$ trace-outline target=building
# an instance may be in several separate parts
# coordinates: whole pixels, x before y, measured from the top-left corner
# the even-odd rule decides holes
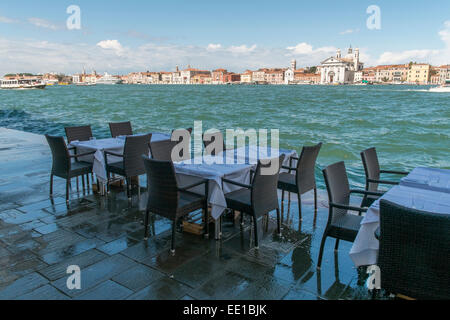
[[[269,83],[267,84],[272,84],[277,85],[284,84],[285,69],[271,69],[266,71],[265,72],[265,82]]]
[[[189,66],[188,67],[188,68],[182,71],[181,72],[182,83],[185,84],[191,84],[191,78],[198,74],[202,74],[211,75],[210,71],[196,69]]]
[[[211,74],[206,74],[201,73],[194,75],[191,79],[191,84],[212,84],[212,78]]]
[[[375,69],[375,82],[380,83],[385,83],[390,82],[390,74],[389,67],[391,66],[384,65],[382,66],[377,66]]]
[[[253,72],[249,70],[247,70],[242,74],[241,75],[241,83],[244,83],[249,84],[253,82],[253,77],[252,79]]]
[[[424,85],[429,84],[431,71],[431,66],[428,64],[412,64],[408,72],[407,81],[408,83],[413,84]]]
[[[294,83],[299,84],[312,84],[316,85],[321,83],[321,74],[319,73],[313,73],[299,72],[295,72]]]
[[[403,83],[407,81],[407,78],[409,70],[409,65],[391,65],[389,71],[390,69],[390,78],[392,82],[397,83]]]
[[[343,58],[340,50],[338,50],[335,57],[331,57],[322,62],[319,68],[321,72],[321,84],[340,84],[353,83],[354,79],[355,73],[362,70],[364,65],[360,60],[360,53],[358,48],[353,51],[353,49],[349,47],[348,54]]]
[[[369,67],[371,68],[366,68],[362,70],[362,81],[365,82],[370,83],[374,83],[376,79],[376,68],[374,67]]]
[[[225,69],[217,69],[212,71],[212,83],[215,84],[222,84],[226,83],[225,79],[225,75],[229,74],[227,73],[229,72]]]
[[[171,72],[160,72],[161,76],[161,84],[172,84],[173,80],[173,73]]]
[[[228,74],[224,75],[224,83],[237,83],[241,82],[241,76],[240,74],[230,73],[226,73]]]
[[[252,78],[253,82],[258,83],[266,83],[266,71],[269,69],[260,69],[256,71],[253,71],[252,76]]]
[[[445,83],[446,80],[450,79],[450,65],[444,65],[439,67],[438,66],[438,71],[440,78],[440,83]]]

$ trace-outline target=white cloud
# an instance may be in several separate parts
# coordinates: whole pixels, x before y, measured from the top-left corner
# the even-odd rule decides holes
[[[220,44],[209,44],[207,48],[208,51],[216,51],[222,49],[222,45]]]
[[[389,51],[382,53],[377,61],[378,64],[399,63],[407,63],[411,61],[424,62],[440,65],[441,64],[446,64],[450,63],[450,20],[444,22],[443,29],[438,32],[439,35],[444,45],[444,47],[440,49],[415,49],[397,52],[393,52]]]
[[[15,19],[10,18],[2,16],[0,16],[0,23],[4,23],[9,24],[18,23],[19,21]]]
[[[351,34],[359,32],[359,29],[348,29],[339,33],[340,35],[344,35]]]
[[[98,48],[99,47],[106,50],[110,50],[114,51],[117,55],[122,55],[124,51],[124,49],[123,47],[118,40],[104,40],[97,43]]]
[[[243,45],[239,46],[232,46],[227,49],[230,52],[234,54],[247,54],[251,53],[255,51],[257,47],[257,45],[253,45],[250,47],[245,46],[247,45]]]
[[[28,19],[28,22],[33,25],[38,27],[43,28],[54,30],[56,30],[60,29],[60,27],[53,23],[47,20],[39,18],[33,17]]]
[[[300,43],[295,46],[287,47],[287,50],[290,50],[292,53],[293,54],[299,55],[304,54],[310,54],[313,52],[313,48],[310,44],[303,42],[304,43]]]

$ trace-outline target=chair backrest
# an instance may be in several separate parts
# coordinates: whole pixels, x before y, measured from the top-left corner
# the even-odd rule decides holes
[[[179,142],[168,140],[162,140],[160,141],[151,142],[150,145],[150,149],[152,157],[152,159],[162,161],[172,161],[172,151],[174,148],[178,143]]]
[[[449,270],[450,260],[450,215],[445,215],[420,211],[404,207],[385,200],[380,200],[380,237],[379,260],[378,265],[381,271],[381,287],[391,293],[401,294],[418,299],[450,299],[450,274]]]
[[[147,209],[154,213],[161,215],[169,219],[174,220],[177,213],[179,198],[179,193],[175,170],[172,161],[161,161],[148,158],[144,156],[143,161],[147,173],[148,189],[148,202]]]
[[[320,143],[315,146],[307,146],[303,147],[297,166],[296,175],[297,185],[301,194],[305,193],[315,188],[316,188],[315,168],[317,159],[323,143]]]
[[[380,167],[376,150],[376,148],[370,148],[361,152],[361,156],[364,167],[366,178],[366,191],[378,191],[378,183],[368,182],[367,179],[371,179],[380,180]]]
[[[280,157],[272,159],[269,164],[263,164],[259,160],[253,179],[251,193],[251,200],[254,213],[257,217],[279,208],[278,195],[278,185],[279,173],[284,161],[285,156],[283,153]],[[273,165],[278,165],[278,169],[275,174],[268,175],[261,171],[264,169]]]
[[[71,161],[68,149],[65,141],[63,137],[45,135],[47,141],[50,147],[52,154],[53,161],[52,170],[52,174],[59,176],[63,176],[67,175],[71,168]]]
[[[68,143],[70,143],[74,141],[88,141],[93,137],[92,130],[90,126],[80,126],[76,127],[66,127],[65,130]]]
[[[141,175],[145,173],[145,169],[144,164],[142,160],[142,155],[149,155],[149,149],[148,145],[151,140],[152,134],[146,134],[148,135],[135,136],[131,136],[127,137],[125,141],[124,152],[124,168],[125,172],[128,177],[132,177]]]
[[[345,163],[343,162],[339,162],[325,168],[323,171],[324,178],[329,198],[329,202],[331,202],[340,204],[349,205],[350,197],[350,187],[346,170]],[[333,217],[336,214],[346,214],[348,210],[332,208],[330,211]]]
[[[112,137],[115,138],[119,136],[129,136],[133,135],[133,132],[131,122],[122,122],[118,123],[109,123],[109,125]]]
[[[213,133],[210,136],[211,140],[206,139],[206,142],[205,139],[205,135],[203,135],[203,143],[205,148],[206,148],[211,144],[215,142],[217,138],[220,141],[218,142],[222,141],[223,148],[222,151],[226,150],[226,146],[223,134],[221,131],[218,131]],[[216,155],[216,150],[213,150],[211,153],[212,157]]]

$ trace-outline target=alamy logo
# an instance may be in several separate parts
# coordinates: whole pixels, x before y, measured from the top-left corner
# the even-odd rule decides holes
[[[68,289],[71,290],[81,290],[81,270],[79,266],[75,265],[72,265],[67,268],[67,272],[65,273],[70,274],[70,275],[67,280],[66,284]]]
[[[367,20],[367,28],[370,30],[380,30],[381,28],[381,10],[379,6],[375,5],[371,5],[366,9],[367,14],[371,14]]]
[[[369,276],[367,280],[367,287],[370,291],[375,289],[377,290],[381,289],[381,274],[380,269],[377,265],[372,265],[367,268],[367,272]]]
[[[67,8],[66,12],[70,15],[67,20],[66,24],[68,30],[80,30],[81,28],[81,10],[79,6],[75,5],[72,5]]]

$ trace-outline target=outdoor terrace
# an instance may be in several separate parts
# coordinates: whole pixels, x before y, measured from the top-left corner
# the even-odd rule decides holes
[[[74,182],[69,207],[65,200],[65,180],[55,178],[53,203],[49,198],[49,179],[52,160],[50,150],[43,136],[0,128],[0,299],[284,299],[305,300],[328,299],[372,299],[365,286],[367,276],[364,268],[356,269],[349,256],[351,243],[342,242],[336,256],[334,252],[334,242],[331,238],[326,243],[321,272],[316,269],[320,243],[328,215],[326,195],[322,190],[319,197],[320,208],[314,222],[313,194],[304,196],[303,209],[304,222],[299,223],[296,196],[292,196],[291,212],[285,212],[281,239],[276,234],[276,218],[272,214],[267,231],[262,229],[259,252],[253,248],[250,224],[246,223],[243,231],[238,221],[233,224],[232,218],[224,218],[223,238],[219,241],[185,233],[177,232],[177,249],[175,257],[170,254],[171,225],[169,221],[157,216],[150,239],[145,242],[143,222],[147,192],[142,188],[140,200],[135,191],[130,205],[123,190],[114,190],[107,196],[77,194]],[[69,290],[66,285],[67,275],[66,270],[69,265],[79,265],[82,273],[82,290]]]

